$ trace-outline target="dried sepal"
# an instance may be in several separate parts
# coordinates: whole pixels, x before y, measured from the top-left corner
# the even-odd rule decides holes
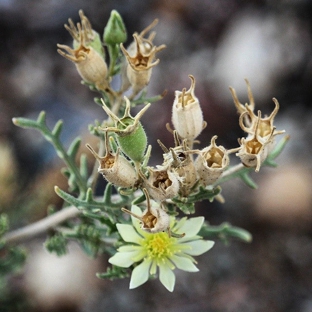
[[[175,97],[172,109],[172,122],[174,127],[177,131],[180,137],[192,141],[199,135],[206,125],[203,119],[203,114],[200,106],[199,101],[194,92],[195,88],[195,79],[192,75],[188,75],[191,80],[191,84],[190,89],[186,91],[185,87],[182,91],[175,91]]]
[[[147,207],[144,211],[142,216],[137,215],[130,211],[122,207],[122,211],[129,214],[140,221],[142,230],[143,230],[149,233],[156,233],[165,231],[169,232],[170,222],[170,218],[168,214],[161,208],[159,204],[154,201],[151,201],[147,190],[143,189],[146,199]]]
[[[249,100],[249,104],[246,103],[244,106],[238,99],[235,89],[231,87],[229,87],[237,111],[240,115],[248,110],[253,112],[255,107],[255,103],[251,88],[248,79],[245,79],[245,80],[247,87],[248,98]],[[245,121],[248,126],[250,125],[251,121],[248,117],[249,116],[245,115]]]
[[[57,50],[60,55],[73,62],[76,66],[78,72],[82,79],[88,83],[93,84],[98,90],[109,91],[109,85],[107,79],[107,65],[103,57],[91,46],[85,43],[89,40],[88,33],[83,30],[78,22],[77,26],[79,37],[78,45],[77,48],[73,49],[68,46],[60,44],[57,44],[58,49]]]
[[[216,145],[217,136],[216,135],[211,138],[211,144],[199,151],[198,150],[198,155],[195,161],[195,166],[201,185],[205,186],[214,184],[225,170],[228,166],[230,161],[229,157],[229,153],[237,150],[238,149],[228,151],[224,147],[220,145]]]
[[[108,137],[106,133],[106,156],[102,157],[96,153],[92,147],[88,144],[86,145],[87,147],[98,161],[99,165],[98,172],[101,173],[106,180],[111,183],[118,187],[127,188],[134,187],[138,178],[137,174],[134,168],[130,163],[121,153],[118,147],[116,153],[113,153],[110,148],[108,141]]]
[[[162,50],[166,47],[164,44],[159,46],[155,46],[152,42],[156,34],[155,32],[152,32],[148,38],[144,38],[147,32],[148,32],[157,24],[158,20],[154,20],[152,24],[150,25],[139,34],[134,32],[133,36],[134,40],[126,50],[123,45],[124,44],[120,44],[121,49],[124,55],[125,55],[126,61],[122,67],[122,74],[123,84],[121,88],[123,92],[131,86],[133,91],[132,98],[137,94],[149,83],[153,67],[159,63],[159,59],[155,59],[156,53]]]

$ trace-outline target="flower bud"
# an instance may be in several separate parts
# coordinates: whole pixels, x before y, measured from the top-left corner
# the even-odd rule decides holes
[[[118,187],[127,188],[133,187],[137,180],[137,176],[136,172],[134,168],[127,159],[120,154],[120,149],[117,149],[116,154],[109,151],[107,140],[106,136],[106,144],[107,148],[105,157],[101,157],[95,152],[91,146],[87,144],[88,148],[94,156],[99,162],[98,172],[101,173],[106,180],[111,183]]]
[[[211,140],[211,144],[207,147],[201,150],[195,161],[195,167],[199,176],[200,182],[203,186],[211,185],[215,183],[226,168],[229,164],[229,160],[228,151],[222,146],[217,146],[215,142],[217,138],[216,134]]]
[[[142,216],[137,215],[130,211],[122,207],[122,211],[127,213],[137,219],[141,221],[141,229],[149,233],[156,233],[160,232],[169,231],[170,223],[170,218],[168,214],[160,207],[158,203],[150,200],[149,195],[145,189],[143,189],[147,200],[147,207],[143,212]]]
[[[125,42],[127,39],[127,34],[125,26],[121,16],[120,15],[116,10],[112,10],[110,16],[110,17],[104,30],[103,38],[105,43],[111,45],[119,44]]]
[[[180,137],[192,141],[199,135],[206,125],[206,124],[203,120],[203,116],[201,108],[199,102],[198,98],[194,95],[195,83],[195,79],[192,75],[188,75],[191,80],[191,87],[187,92],[185,88],[181,91],[183,92],[177,91],[175,93],[175,97],[172,110],[172,122],[174,127],[177,131]]]
[[[101,55],[91,46],[86,44],[86,42],[88,39],[88,32],[84,31],[81,28],[80,24],[77,24],[79,36],[79,46],[75,49],[70,48],[69,46],[58,44],[58,53],[67,59],[75,63],[78,72],[82,78],[86,82],[94,85],[99,90],[106,91],[109,87],[107,79],[107,66],[105,61]],[[63,52],[64,49],[67,53]]]
[[[111,118],[115,123],[115,127],[108,127],[103,129],[106,131],[111,131],[117,134],[117,141],[120,147],[124,154],[125,154],[134,161],[138,162],[142,161],[147,145],[147,137],[142,125],[139,121],[143,115],[150,105],[151,104],[147,104],[134,118],[130,114],[130,103],[129,99],[125,96],[126,106],[124,115],[122,118],[118,118],[106,105],[102,99],[102,101],[104,110]]]

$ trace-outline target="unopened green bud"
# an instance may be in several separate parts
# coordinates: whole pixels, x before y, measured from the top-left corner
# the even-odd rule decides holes
[[[127,34],[125,26],[121,16],[120,15],[116,10],[112,10],[110,16],[110,17],[104,30],[103,38],[105,43],[109,45],[114,45],[119,44],[125,42],[127,38]]]

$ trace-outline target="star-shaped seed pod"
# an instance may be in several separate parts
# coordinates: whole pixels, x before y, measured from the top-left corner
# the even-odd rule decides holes
[[[254,113],[246,103],[245,107],[246,111],[242,113],[239,119],[239,124],[243,131],[244,131],[250,135],[253,136],[253,135],[257,127],[257,133],[260,137],[264,139],[264,140],[270,137],[272,133],[272,129],[274,128],[273,122],[274,124],[274,119],[278,112],[279,108],[279,103],[276,98],[273,98],[273,102],[275,103],[275,107],[271,114],[268,116],[259,118],[259,117],[254,114]],[[275,136],[279,134],[282,134],[286,131],[282,130],[277,131],[279,130],[274,129],[273,135]],[[245,120],[246,120],[245,115],[248,115],[250,121],[249,126],[248,126],[244,124]]]
[[[121,49],[126,58],[126,62],[122,68],[122,86],[121,90],[124,91],[128,89],[131,85],[133,93],[130,97],[131,99],[136,95],[149,83],[152,72],[152,68],[159,63],[159,59],[155,59],[156,53],[162,50],[166,47],[164,44],[159,46],[155,46],[152,42],[156,34],[155,32],[152,32],[148,38],[144,38],[147,32],[149,32],[158,22],[157,18],[156,20],[139,34],[134,32],[133,36],[134,40],[126,50],[123,45],[124,44],[120,44]]]
[[[94,49],[90,43],[90,33],[87,26],[88,24],[86,22],[82,22],[82,27],[80,23],[77,24],[77,30],[70,22],[70,26],[66,27],[70,30],[70,34],[74,37],[74,42],[77,41],[74,48],[61,44],[57,44],[57,52],[62,56],[74,63],[79,74],[84,81],[95,86],[99,90],[106,91],[110,91],[109,85],[107,79],[107,65],[102,55]]]
[[[159,166],[156,168],[148,167],[149,177],[147,178],[142,174],[140,174],[143,181],[143,185],[146,189],[151,197],[153,199],[158,202],[162,202],[168,199],[170,199],[178,195],[179,190],[180,186],[179,180],[176,174],[172,172],[169,168],[165,168],[164,166]]]
[[[206,123],[203,119],[203,115],[198,98],[196,97],[194,92],[195,88],[195,79],[192,75],[188,75],[191,80],[191,85],[188,91],[185,88],[181,91],[175,91],[175,98],[173,103],[172,112],[172,123],[175,129],[178,133],[181,138],[186,139],[191,143],[202,131],[206,127]]]
[[[176,147],[167,149],[158,139],[159,146],[160,145],[164,152],[163,156],[164,160],[162,166],[166,168],[177,176],[178,181],[180,182],[179,195],[183,197],[187,197],[191,192],[198,180],[196,169],[193,160],[192,155],[194,151],[189,149],[188,144],[186,138],[181,142],[179,138],[178,134],[176,130],[173,131],[175,146]]]
[[[227,150],[222,146],[216,144],[217,135],[212,137],[210,145],[206,147],[199,151],[198,150],[198,155],[195,161],[195,166],[201,185],[206,186],[214,184],[225,170],[228,166],[230,161],[229,154],[238,151],[238,149]]]
[[[141,221],[141,228],[145,231],[149,233],[155,233],[169,231],[170,219],[169,215],[161,208],[159,204],[155,202],[150,200],[149,192],[143,187],[143,191],[145,195],[147,204],[147,208],[143,212],[142,216],[137,215],[130,211],[122,207],[122,211],[127,213]]]
[[[254,167],[256,172],[258,172],[262,163],[263,163],[272,147],[274,135],[275,128],[273,127],[270,135],[265,138],[261,137],[259,134],[258,128],[260,124],[261,117],[261,113],[262,112],[258,111],[258,116],[255,130],[254,132],[250,132],[247,138],[241,138],[239,141],[240,147],[238,152],[236,155],[240,158],[242,163],[247,167]],[[242,120],[244,116],[244,112],[241,116]]]
[[[98,172],[101,173],[106,180],[111,183],[118,187],[126,188],[130,188],[135,186],[138,176],[134,168],[131,164],[121,153],[118,147],[116,153],[113,152],[109,144],[108,134],[106,131],[105,135],[106,155],[102,157],[96,153],[92,147],[88,144],[86,145],[87,147],[98,161],[99,165]]]

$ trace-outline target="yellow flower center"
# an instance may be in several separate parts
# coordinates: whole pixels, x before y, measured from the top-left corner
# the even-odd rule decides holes
[[[153,259],[158,260],[169,257],[175,253],[173,246],[175,243],[176,239],[168,236],[169,235],[165,232],[159,232],[161,233],[157,233],[149,235],[145,240],[143,244],[144,249],[145,248],[147,255],[148,258],[152,258]]]

